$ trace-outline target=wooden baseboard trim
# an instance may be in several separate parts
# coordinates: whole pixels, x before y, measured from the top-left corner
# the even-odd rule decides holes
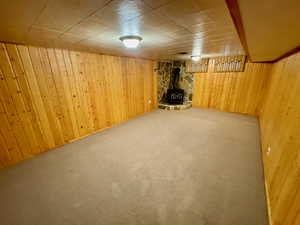
[[[269,225],[273,225],[272,216],[271,208],[270,204],[269,191],[268,185],[266,181],[266,179],[264,183],[265,185],[265,189],[266,197],[267,207],[268,213]]]

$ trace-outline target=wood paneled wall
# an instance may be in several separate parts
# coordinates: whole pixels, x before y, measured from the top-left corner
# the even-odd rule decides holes
[[[234,73],[213,73],[212,63],[210,63],[208,73],[203,73],[195,74],[193,105],[199,107],[216,109],[229,112],[235,112],[249,114],[259,116],[261,129],[263,159],[265,172],[265,179],[268,198],[270,225],[296,225],[300,224],[300,52],[274,64],[252,63],[247,63],[244,72]]]
[[[108,127],[118,124],[136,116],[156,108],[156,77],[153,72],[154,66],[154,61],[131,58],[109,56],[64,50],[0,43],[0,168],[49,150]]]
[[[234,112],[253,115],[257,116],[258,115],[262,98],[266,89],[266,83],[272,64],[262,63],[246,63],[245,70],[244,72],[236,72],[214,73],[214,60],[210,60],[208,73],[196,73],[194,79],[193,102],[193,106],[205,108],[209,108],[229,112]]]
[[[265,173],[265,177],[269,201],[271,222],[271,225],[300,225],[300,52],[274,64],[272,70],[268,89],[260,118],[262,141],[262,145]],[[270,152],[267,151],[270,146]]]

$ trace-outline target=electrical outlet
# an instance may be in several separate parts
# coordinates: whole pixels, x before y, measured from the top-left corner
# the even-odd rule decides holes
[[[271,152],[271,148],[272,147],[268,146],[266,154],[268,155],[266,156],[269,156]]]

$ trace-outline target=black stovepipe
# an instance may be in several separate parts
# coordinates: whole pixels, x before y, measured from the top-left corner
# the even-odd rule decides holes
[[[174,68],[172,72],[172,88],[174,89],[178,88],[178,86],[180,75],[180,68],[176,67],[178,68]]]

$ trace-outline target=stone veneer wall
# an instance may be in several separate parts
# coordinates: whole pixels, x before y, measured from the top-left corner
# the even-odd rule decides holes
[[[158,62],[157,75],[158,73],[158,102],[161,103],[166,103],[165,98],[167,91],[170,86],[170,80],[173,68],[178,67],[181,69],[180,76],[179,84],[179,88],[183,89],[185,91],[184,100],[184,104],[192,103],[193,83],[194,80],[193,73],[190,73],[186,72],[186,69],[185,62],[178,61],[174,61],[172,62]]]
[[[157,71],[158,77],[157,82],[158,80],[158,86],[157,88],[158,92],[157,96],[158,100],[158,103],[162,103],[163,101],[168,88],[169,88],[170,82],[171,73],[172,67],[172,63],[168,62],[158,62],[158,66]]]

